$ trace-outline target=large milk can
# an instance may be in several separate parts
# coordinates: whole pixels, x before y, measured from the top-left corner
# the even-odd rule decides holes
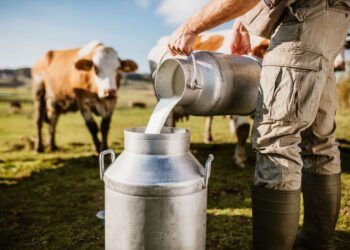
[[[204,167],[190,152],[190,135],[188,130],[176,128],[163,128],[162,134],[144,134],[144,128],[133,128],[124,130],[125,150],[115,159],[113,151],[107,150],[100,154],[100,171],[101,177],[105,184],[105,249],[121,249],[125,250],[134,249],[156,249],[160,250],[179,249],[186,249],[190,250],[205,249],[206,239],[206,224],[207,188],[213,156],[210,155]],[[113,163],[105,169],[104,162],[104,157],[110,153]]]
[[[158,63],[158,67],[155,72],[155,90],[157,95],[160,99],[167,98],[179,98],[180,100],[177,105],[182,107],[185,112],[190,115],[248,115],[253,113],[256,107],[261,68],[261,64],[260,59],[252,56],[237,56],[215,52],[207,51],[197,51],[187,58],[170,58]]]

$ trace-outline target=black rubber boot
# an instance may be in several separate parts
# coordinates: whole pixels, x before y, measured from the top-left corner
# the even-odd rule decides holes
[[[340,195],[341,187],[340,174],[334,175],[320,175],[307,173],[303,173],[302,182],[302,188],[304,203],[304,220],[302,228],[298,234],[294,245],[294,249],[309,249],[328,250],[335,249],[333,241],[333,237],[339,214],[340,206]]]
[[[290,250],[293,246],[294,241],[297,233],[299,220],[300,202],[300,190],[292,191],[286,191],[272,190],[257,186],[253,186],[252,191],[253,228],[253,249],[255,250],[259,249],[274,250]]]

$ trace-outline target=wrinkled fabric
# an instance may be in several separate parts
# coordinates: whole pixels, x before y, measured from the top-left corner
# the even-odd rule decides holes
[[[296,190],[300,188],[302,171],[320,174],[329,175],[340,173],[340,156],[337,143],[335,139],[336,88],[333,64],[336,56],[343,46],[349,22],[350,6],[348,0],[317,0],[311,1],[299,0],[288,8],[271,38],[270,46],[264,59],[260,83],[257,109],[253,127],[252,138],[253,147],[257,152],[257,158],[254,183],[271,189],[286,190]]]
[[[246,29],[250,32],[249,33],[269,39],[270,39],[271,35],[273,32],[285,10],[288,6],[297,0],[262,0],[251,10],[242,16],[241,20]]]

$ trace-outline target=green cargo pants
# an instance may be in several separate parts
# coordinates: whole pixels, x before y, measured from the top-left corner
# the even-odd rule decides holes
[[[324,175],[340,174],[340,156],[335,136],[336,90],[336,85],[333,64],[336,56],[342,48],[350,21],[350,0],[299,0],[289,8],[283,16],[271,39],[270,46],[264,59],[259,90],[258,104],[253,128],[252,139],[253,146],[257,153],[257,159],[254,184],[268,188],[280,190],[296,190],[301,187],[301,170]]]

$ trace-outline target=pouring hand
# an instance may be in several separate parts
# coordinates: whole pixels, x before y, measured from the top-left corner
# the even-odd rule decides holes
[[[238,20],[234,23],[233,30],[233,40],[231,46],[231,53],[234,55],[239,55],[250,54],[252,51],[250,41],[250,37],[249,33],[245,28],[242,23]]]
[[[179,28],[173,33],[170,39],[168,46],[170,51],[174,56],[178,54],[181,55],[189,55],[192,49],[196,36],[202,32],[203,32],[242,15],[251,9],[258,4],[261,0],[214,0],[199,10],[193,15]]]
[[[177,55],[187,55],[187,56],[191,53],[193,45],[197,36],[197,34],[188,30],[185,26],[180,26],[171,36],[169,42],[168,47],[170,51],[173,56]]]

